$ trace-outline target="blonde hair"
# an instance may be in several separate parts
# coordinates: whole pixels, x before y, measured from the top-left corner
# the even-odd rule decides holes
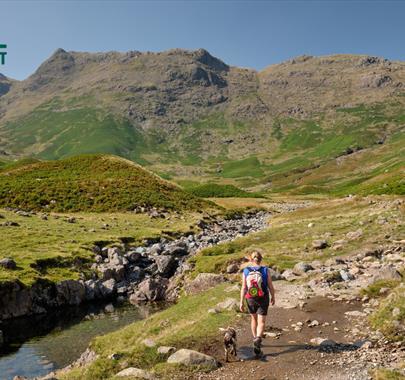
[[[254,249],[250,251],[249,257],[250,261],[254,262],[258,264],[260,264],[261,263],[263,258],[263,254],[262,250],[258,249]]]

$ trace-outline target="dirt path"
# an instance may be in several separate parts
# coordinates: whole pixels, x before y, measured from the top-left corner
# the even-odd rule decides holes
[[[282,334],[277,337],[267,337],[263,342],[264,357],[259,361],[254,356],[248,316],[244,317],[237,329],[238,333],[238,353],[242,361],[235,361],[224,365],[219,369],[208,374],[196,375],[195,379],[227,379],[300,380],[318,379],[323,380],[358,380],[369,379],[365,365],[359,367],[357,362],[356,369],[347,359],[349,353],[358,349],[347,334],[351,323],[344,313],[348,311],[359,310],[360,304],[356,303],[336,302],[323,297],[314,297],[306,300],[303,306],[301,298],[305,298],[303,288],[286,284],[279,289],[280,307],[270,308],[266,331]],[[318,337],[327,338],[339,343],[332,349],[310,344],[310,339]],[[223,360],[223,347],[219,344],[209,349],[207,353]],[[301,331],[297,331],[291,326],[298,322],[303,324]],[[307,326],[309,321],[317,320],[320,325],[313,327]],[[297,306],[301,302],[301,307]]]

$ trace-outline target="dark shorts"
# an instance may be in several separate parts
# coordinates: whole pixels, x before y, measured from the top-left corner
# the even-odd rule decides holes
[[[247,307],[250,314],[256,314],[266,316],[268,311],[269,305],[269,295],[268,293],[262,297],[254,298],[250,298],[246,299]]]

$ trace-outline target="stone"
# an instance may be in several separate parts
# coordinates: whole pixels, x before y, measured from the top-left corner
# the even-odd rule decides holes
[[[337,345],[337,344],[335,341],[328,339],[320,337],[318,337],[310,340],[311,343],[315,345],[317,345],[321,347],[333,347]]]
[[[0,260],[0,267],[11,270],[15,270],[17,267],[16,263],[13,259],[9,258],[5,258]]]
[[[149,372],[142,369],[137,368],[133,367],[129,367],[117,373],[115,376],[120,377],[129,377],[134,378],[151,380],[155,379],[155,376]]]
[[[173,256],[167,255],[160,255],[162,256],[158,256],[155,258],[155,262],[157,265],[157,271],[161,276],[166,277],[170,277],[173,275],[176,268],[176,261]]]
[[[346,238],[349,240],[356,240],[360,238],[363,234],[363,230],[361,229],[357,229],[359,230],[349,232],[346,234]]]
[[[113,313],[115,310],[114,306],[111,303],[109,304],[104,307],[104,311],[107,313]]]
[[[74,280],[64,280],[56,283],[56,297],[58,305],[78,305],[82,303],[86,298],[86,288],[83,282]]]
[[[215,308],[208,309],[208,314],[217,314],[221,312]]]
[[[270,274],[272,280],[275,281],[282,280],[283,278],[282,274],[279,271],[269,267],[268,270],[268,271]]]
[[[290,281],[292,281],[298,278],[298,277],[291,269],[287,269],[283,271],[282,276],[285,280]]]
[[[325,240],[314,240],[312,243],[312,247],[315,249],[323,249],[327,247],[328,245],[327,241]]]
[[[239,304],[237,300],[233,298],[228,298],[222,302],[218,303],[215,307],[217,309],[221,310],[234,311],[238,311],[239,309]]]
[[[180,349],[174,353],[168,358],[167,363],[180,364],[187,366],[204,366],[205,368],[209,368],[213,369],[218,367],[218,362],[212,356],[206,355],[196,351],[187,349]]]
[[[401,312],[399,308],[397,307],[395,307],[392,311],[392,315],[394,318],[398,318],[401,314]]]
[[[142,257],[140,253],[135,251],[129,251],[125,256],[131,264],[132,263],[137,263],[141,258]]]
[[[356,311],[348,311],[344,313],[346,316],[355,317],[365,317],[366,315],[366,313],[360,311],[354,310]]]
[[[165,299],[165,295],[168,284],[168,279],[164,278],[158,276],[154,278],[148,278],[144,280],[138,285],[138,289],[131,295],[130,300],[133,304],[134,303],[149,301],[160,301]]]
[[[309,223],[307,227],[310,228],[314,227],[315,224],[311,222],[312,223]]]
[[[186,293],[191,294],[196,294],[207,290],[217,285],[226,281],[226,279],[223,275],[211,273],[199,273],[194,280],[185,285],[185,289]]]
[[[157,352],[162,355],[169,355],[175,352],[176,350],[176,348],[171,346],[160,346],[159,348],[158,346]]]
[[[226,271],[228,274],[237,273],[239,270],[239,265],[235,263],[228,265],[226,269]]]
[[[300,262],[294,265],[293,272],[296,274],[303,274],[309,271],[314,269],[310,264],[302,262]]]
[[[339,272],[341,277],[343,280],[344,281],[349,281],[354,279],[354,277],[351,273],[346,271],[347,270],[340,270]]]
[[[372,283],[382,280],[401,280],[402,276],[396,269],[393,265],[386,265],[379,269],[376,275],[374,275],[372,279]]]
[[[124,279],[125,275],[125,268],[123,264],[118,264],[106,263],[108,264],[103,264],[98,266],[98,268],[100,275],[101,279],[105,281],[108,280],[113,279],[117,281],[121,281]]]
[[[105,281],[100,284],[100,293],[103,298],[108,298],[112,296],[116,291],[116,282],[114,279],[110,279],[106,281]]]
[[[156,346],[156,342],[153,339],[147,338],[142,341],[142,343],[147,347],[154,347]]]
[[[319,322],[316,320],[311,321],[308,325],[308,327],[314,327],[319,325]]]

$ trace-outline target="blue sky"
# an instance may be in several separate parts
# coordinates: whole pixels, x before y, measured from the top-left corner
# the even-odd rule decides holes
[[[405,59],[405,1],[355,1],[343,0],[305,1],[217,1],[211,0],[167,1],[37,1],[1,1],[0,6],[0,43],[8,44],[6,64],[0,67],[0,72],[14,78],[23,79],[33,73],[35,69],[59,47],[69,50],[84,51],[134,50],[149,51],[159,51],[177,47],[191,49],[203,47],[229,64],[260,69],[301,54],[322,55],[341,53],[364,54],[383,56],[390,59]]]

